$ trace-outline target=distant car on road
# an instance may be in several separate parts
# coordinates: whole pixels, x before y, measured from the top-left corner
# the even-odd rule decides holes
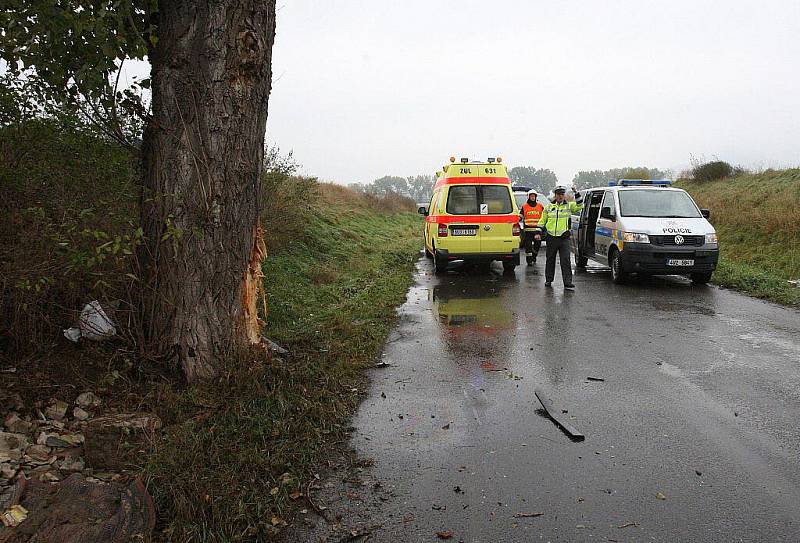
[[[630,180],[624,179],[602,187],[585,190],[584,207],[580,214],[571,217],[571,245],[578,267],[584,267],[589,259],[609,265],[614,283],[623,283],[632,272],[641,275],[688,275],[694,283],[707,283],[717,266],[719,255],[718,237],[714,228],[709,222],[710,210],[700,209],[688,193],[681,189],[671,188],[671,181]]]

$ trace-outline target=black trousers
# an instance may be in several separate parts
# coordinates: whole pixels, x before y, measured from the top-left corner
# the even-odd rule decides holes
[[[541,246],[541,240],[534,239],[534,233],[530,231],[523,231],[522,236],[523,247],[525,248],[526,256],[531,255],[535,258],[538,254]]]
[[[547,282],[553,282],[555,274],[556,255],[558,254],[560,263],[562,278],[565,285],[572,284],[572,274],[569,238],[552,236],[548,235],[546,238],[546,255],[545,278]]]

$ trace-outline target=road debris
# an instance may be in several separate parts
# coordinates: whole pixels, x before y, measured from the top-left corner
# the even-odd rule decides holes
[[[667,499],[665,495],[661,492],[657,492],[655,497],[660,500],[665,500]]]
[[[480,365],[481,369],[485,371],[506,371],[508,368],[501,367],[490,361],[483,361]]]
[[[515,518],[533,518],[542,516],[545,514],[542,512],[534,512],[530,513],[522,512],[518,512],[520,513],[516,513],[512,516]]]
[[[63,331],[65,337],[76,344],[81,337],[94,341],[101,341],[115,335],[116,331],[114,323],[108,316],[97,300],[94,300],[84,306],[79,317],[79,322],[77,327],[72,327]]]
[[[0,517],[4,526],[9,527],[15,527],[22,523],[27,517],[29,511],[20,505],[16,504],[11,507],[3,513]]]
[[[589,381],[603,382],[606,380],[603,378],[589,376],[585,378]]]
[[[576,441],[583,441],[586,437],[576,429],[567,421],[563,418],[557,409],[555,409],[552,403],[543,390],[537,388],[534,392],[536,396],[539,400],[548,416],[552,420],[572,439]]]
[[[435,532],[435,535],[440,539],[441,539],[445,540],[450,539],[454,536],[454,532],[453,532],[449,530],[445,530],[443,531],[439,531]]]
[[[638,527],[638,523],[636,522],[630,522],[620,525],[617,526],[618,529],[623,529],[629,527]]]

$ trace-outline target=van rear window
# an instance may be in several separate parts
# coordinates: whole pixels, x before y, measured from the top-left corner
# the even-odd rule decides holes
[[[480,214],[480,204],[487,204],[488,214],[506,214],[514,212],[511,197],[507,187],[503,186],[454,186],[449,189],[446,209],[447,213],[457,215],[475,215]]]

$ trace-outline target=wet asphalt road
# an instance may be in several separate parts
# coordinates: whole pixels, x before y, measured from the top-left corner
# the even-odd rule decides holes
[[[355,418],[353,445],[361,456],[375,459],[371,475],[395,496],[368,516],[383,528],[371,534],[372,541],[436,541],[435,531],[452,530],[454,542],[564,541],[800,541],[800,313],[711,286],[697,287],[680,277],[660,278],[624,286],[612,285],[607,269],[594,267],[575,276],[576,292],[563,292],[559,272],[552,290],[543,286],[543,261],[533,267],[519,266],[514,276],[504,276],[499,268],[434,276],[429,261],[420,261],[416,283],[400,311],[401,321],[386,345],[383,360],[392,366],[371,371],[371,391]],[[574,443],[543,415],[533,389],[543,389],[587,439]],[[517,513],[543,513],[537,517],[515,518]],[[588,376],[604,378],[604,382],[587,381]]]

